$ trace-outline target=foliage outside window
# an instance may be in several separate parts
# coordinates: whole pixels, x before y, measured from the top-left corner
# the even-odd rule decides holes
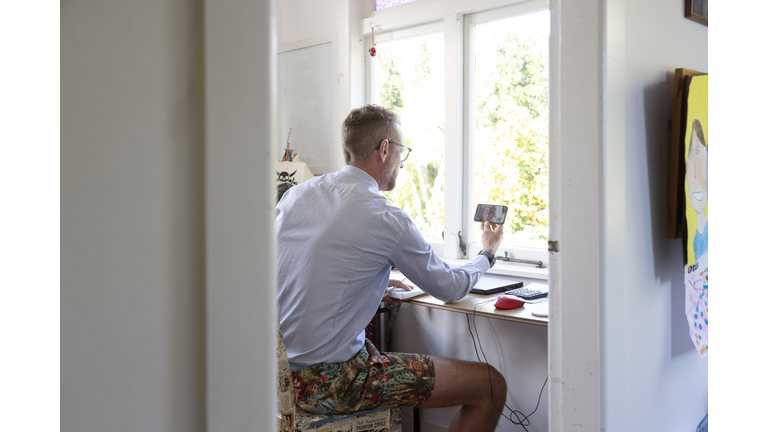
[[[548,237],[548,139],[547,70],[549,23],[549,12],[545,11],[477,25],[475,31],[474,109],[475,117],[474,140],[474,188],[472,210],[477,203],[501,204],[509,206],[503,245],[544,248]],[[476,238],[481,234],[478,228]]]
[[[445,144],[444,129],[444,46],[442,33],[377,44],[378,50],[375,64],[378,78],[378,104],[395,111],[400,117],[405,135],[404,145],[413,150],[398,178],[398,185],[394,190],[384,194],[392,203],[405,211],[427,239],[437,240],[441,238],[444,225],[444,148]]]
[[[473,135],[472,171],[463,181],[472,180],[472,188],[465,200],[471,216],[477,203],[500,204],[509,206],[503,246],[545,248],[548,237],[548,67],[549,11],[543,11],[477,25],[474,32],[474,68],[470,77],[474,98],[468,103],[473,111],[474,123],[469,132]],[[444,175],[464,175],[456,172],[446,173],[444,161],[444,112],[444,47],[442,33],[377,44],[378,52],[374,65],[377,82],[378,104],[394,110],[400,115],[406,134],[405,145],[414,149],[400,175],[397,188],[385,194],[392,203],[407,212],[426,238],[440,241],[444,223]],[[478,229],[474,239],[480,239]]]

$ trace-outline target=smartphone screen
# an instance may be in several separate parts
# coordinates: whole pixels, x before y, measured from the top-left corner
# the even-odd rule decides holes
[[[483,204],[478,204],[476,210],[474,217],[474,221],[479,222],[488,221],[497,224],[503,224],[506,218],[508,207],[503,205]]]

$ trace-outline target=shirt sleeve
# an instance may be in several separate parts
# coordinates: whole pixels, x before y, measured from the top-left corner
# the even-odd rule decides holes
[[[408,220],[404,232],[391,257],[392,264],[398,269],[411,281],[426,292],[447,303],[458,301],[467,295],[472,288],[476,285],[482,275],[490,269],[489,260],[483,255],[478,256],[468,263],[460,267],[452,268],[439,257],[425,240],[412,221]]]

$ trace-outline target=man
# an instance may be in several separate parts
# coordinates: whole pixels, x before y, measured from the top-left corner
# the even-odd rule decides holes
[[[482,221],[492,221],[496,216],[496,206],[492,205],[487,205],[485,208],[484,213],[482,219]]]
[[[402,144],[405,138],[396,114],[373,104],[351,111],[341,128],[346,165],[341,171],[321,176],[288,189],[277,207],[276,226],[277,237],[278,313],[293,377],[297,405],[302,409],[320,413],[342,414],[385,406],[445,407],[463,405],[451,426],[451,430],[492,431],[495,427],[506,398],[506,383],[502,375],[485,364],[416,354],[380,353],[364,336],[364,329],[376,312],[388,285],[411,289],[400,281],[389,279],[391,266],[395,266],[421,289],[448,303],[463,298],[491,266],[503,235],[502,226],[483,221],[483,251],[468,264],[453,270],[437,256],[405,212],[394,206],[378,192],[394,189],[398,174],[409,151]]]

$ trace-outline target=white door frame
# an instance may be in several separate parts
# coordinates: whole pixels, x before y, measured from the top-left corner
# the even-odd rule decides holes
[[[603,211],[604,85],[605,80],[604,5],[600,0],[551,0],[550,83],[550,239],[557,242],[558,252],[550,252],[549,379],[549,431],[584,430],[601,430],[600,372],[600,332],[602,268]]]
[[[277,114],[276,97],[277,80],[276,72],[277,52],[274,0],[259,2],[243,2],[239,0],[204,0],[205,152],[205,196],[206,386],[206,430],[210,432],[259,430],[275,426],[277,373],[275,350],[277,345],[275,289],[274,190],[274,170]]]

